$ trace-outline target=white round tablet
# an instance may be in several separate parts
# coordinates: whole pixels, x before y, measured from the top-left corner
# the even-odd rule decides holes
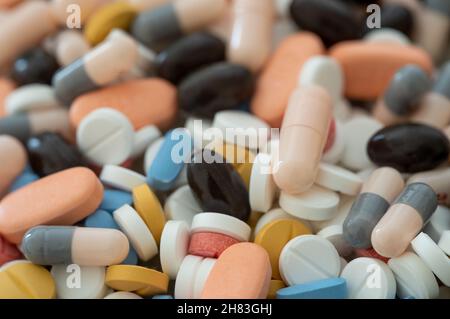
[[[318,280],[337,277],[340,272],[340,258],[334,246],[327,240],[319,236],[313,235],[302,235],[290,240],[283,249],[280,255],[279,263],[280,273],[285,283],[291,286]]]
[[[450,260],[434,241],[425,233],[421,232],[416,238],[412,240],[411,245],[413,249],[438,278],[447,286],[450,286]]]
[[[134,129],[128,118],[119,111],[109,108],[100,108],[87,115],[81,122],[77,129],[77,144],[80,150],[85,157],[94,163],[101,166],[108,164],[119,165],[126,161],[131,155],[133,145]]]
[[[417,299],[433,299],[438,297],[439,291],[437,280],[431,271],[421,259],[415,254],[411,252],[406,252],[398,257],[392,258],[388,261],[388,265],[393,272],[397,283],[397,296],[402,299],[406,297],[411,296]]]
[[[433,214],[424,228],[423,232],[429,235],[435,242],[439,241],[444,231],[450,230],[450,209],[444,206],[439,205]]]
[[[314,232],[318,232],[326,227],[335,225],[342,226],[345,219],[349,213],[351,208],[355,200],[355,197],[345,196],[347,195],[341,195],[339,204],[336,215],[334,215],[331,219],[323,221],[311,221],[312,228]]]
[[[174,290],[175,299],[199,299],[207,278],[217,259],[199,257],[199,256],[188,255],[184,259],[181,265],[175,281],[175,292]]]
[[[153,125],[149,125],[142,128],[134,134],[133,148],[132,149],[131,157],[134,158],[138,157],[144,153],[151,144],[161,137],[161,131],[157,127]]]
[[[367,144],[370,138],[379,130],[384,126],[381,123],[372,118],[362,116],[351,119],[351,120],[343,124],[343,132],[345,143],[344,150],[341,161],[344,166],[353,170],[361,170],[373,166],[367,154]]]
[[[364,36],[363,40],[367,42],[387,43],[391,43],[403,45],[411,45],[411,42],[407,36],[403,33],[397,30],[390,28],[383,28],[371,31]]]
[[[185,221],[189,225],[191,225],[193,217],[197,214],[203,211],[199,204],[196,198],[189,185],[186,185],[179,188],[168,197],[165,203],[164,209],[167,220],[176,220]]]
[[[193,140],[194,147],[197,149],[201,149],[210,142],[209,137],[203,133],[211,128],[213,124],[209,120],[191,117],[186,120],[185,127],[190,133]]]
[[[139,215],[130,205],[124,205],[113,212],[113,218],[119,226],[121,230],[125,233],[134,249],[135,249],[140,259],[144,261],[147,261],[158,254],[158,249],[157,244],[152,234],[141,217]]]
[[[274,199],[278,190],[273,179],[270,168],[271,162],[271,156],[260,152],[255,159],[252,167],[251,178],[250,176],[249,195],[250,205],[252,210],[260,212],[268,212],[273,205]]]
[[[334,104],[333,114],[336,120],[342,123],[344,123],[348,121],[351,117],[352,113],[352,106],[351,108],[350,102],[345,99],[341,99]]]
[[[268,137],[270,134],[270,129],[269,125],[257,117],[247,112],[232,110],[227,110],[216,113],[213,121],[212,126],[221,130],[223,135],[223,138],[227,143],[234,144],[253,150],[257,150],[259,147],[259,143],[263,141],[267,141]]]
[[[146,177],[133,171],[119,166],[111,165],[105,165],[102,170],[100,176],[100,180],[105,184],[112,187],[126,191],[131,192],[136,187],[146,183]]]
[[[201,213],[194,216],[191,227],[191,233],[207,232],[218,233],[228,236],[232,237],[240,241],[246,242],[250,239],[251,229],[249,225],[242,221],[232,216],[218,213]]]
[[[294,195],[281,192],[279,201],[280,207],[293,216],[307,220],[318,221],[330,219],[336,214],[339,203],[339,196],[333,191],[314,185],[307,191],[298,195]]]
[[[136,294],[129,292],[121,291],[117,291],[119,292],[114,292],[107,295],[104,299],[143,299],[142,297]]]
[[[16,89],[5,98],[5,110],[8,115],[48,109],[62,107],[55,95],[54,90],[51,86],[40,84],[29,84]]]
[[[322,237],[327,240],[331,242],[336,249],[339,255],[345,257],[351,255],[353,251],[353,249],[346,241],[343,236],[343,229],[342,225],[331,225],[324,228],[317,233],[317,235]]]
[[[441,249],[448,255],[450,256],[450,230],[445,230],[447,231],[444,231],[438,244]]]
[[[87,267],[75,265],[56,265],[51,267],[51,274],[55,282],[57,294],[57,298],[62,299],[99,299],[104,298],[108,290],[105,284],[106,267]]]
[[[341,257],[340,258],[340,272],[341,274],[344,268],[345,268],[348,263],[347,260]]]
[[[389,267],[382,261],[372,258],[361,257],[363,258],[357,258],[348,263],[342,272],[340,276],[346,280],[347,284],[349,299],[394,299],[396,292],[396,282],[393,274]]]
[[[336,125],[335,138],[334,142],[331,148],[324,153],[322,159],[325,163],[335,164],[339,162],[343,153],[345,146],[345,141],[342,130],[342,125],[339,121],[335,121]]]
[[[315,183],[323,187],[349,195],[353,196],[357,195],[360,191],[363,183],[361,178],[357,175],[352,172],[337,166],[325,163],[321,163],[319,166],[319,171]]]
[[[333,58],[326,56],[314,56],[306,61],[301,70],[299,80],[299,85],[304,86],[315,85],[320,86],[327,91],[334,102],[338,101],[342,98],[344,83],[344,77],[342,69],[338,61]]]
[[[175,221],[171,220],[166,223],[163,230],[160,243],[160,259],[163,272],[167,274],[172,279],[176,278],[180,265],[187,254],[190,236],[190,230],[188,224],[183,221]]]

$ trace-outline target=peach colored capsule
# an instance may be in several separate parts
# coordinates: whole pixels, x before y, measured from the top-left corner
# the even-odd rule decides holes
[[[283,41],[269,60],[260,77],[257,84],[255,94],[253,98],[251,106],[252,112],[273,127],[280,127],[283,117],[284,112],[287,106],[292,91],[297,87],[298,77],[304,63],[310,58],[314,56],[323,54],[325,49],[319,37],[312,33],[306,32],[303,32],[290,36]]]
[[[410,243],[421,230],[424,224],[426,223],[438,206],[437,195],[429,185],[422,183],[413,183],[406,186],[406,187],[386,213],[380,220],[373,230],[371,236],[372,245],[376,252],[382,256],[391,258],[400,256],[407,248]]]
[[[57,23],[51,12],[50,4],[42,1],[27,1],[14,8],[10,16],[2,22],[0,30],[0,42],[2,45],[0,52],[0,66],[3,66],[27,50],[36,46],[49,34],[56,30]]]
[[[38,225],[72,225],[94,212],[99,205],[103,197],[103,187],[96,175],[90,169],[80,167],[65,170],[48,176],[26,186],[6,196],[0,203],[0,233],[8,240],[16,244],[20,243],[25,232],[31,228]]]
[[[6,191],[8,187],[20,173],[24,170],[27,160],[27,155],[25,150],[20,141],[11,136],[5,135],[0,135],[0,199],[2,194]]]
[[[254,72],[259,70],[262,67],[270,53],[272,42],[271,44],[272,28],[275,14],[272,0],[235,0],[233,4],[233,20],[231,36],[228,53],[229,61],[238,64],[244,65]]]
[[[391,79],[400,68],[408,64],[415,64],[422,68],[429,76],[433,70],[433,63],[429,55],[422,49],[412,46],[406,46],[395,43],[385,43],[354,41],[346,41],[333,46],[330,50],[330,56],[338,60],[342,67],[345,75],[346,91],[345,93],[348,98],[367,101],[376,100],[387,88]]]
[[[153,79],[135,80],[109,87],[80,96],[74,101],[70,110],[70,116],[71,122],[74,127],[78,127],[83,118],[91,112],[106,105],[121,112],[129,118],[135,129],[139,129],[147,125],[154,125],[163,130],[169,128],[173,121],[177,112],[176,93],[176,88],[164,79]]]
[[[265,299],[268,293],[270,285],[270,279],[272,272],[269,257],[266,251],[261,247],[252,243],[240,243],[231,246],[222,253],[212,269],[205,284],[201,295],[201,299]]]
[[[6,115],[5,110],[5,98],[13,91],[15,86],[13,82],[6,78],[0,78],[0,118]]]
[[[298,194],[306,191],[312,186],[316,178],[319,163],[327,140],[328,132],[332,115],[332,103],[331,98],[327,92],[322,88],[317,86],[308,86],[294,91],[290,99],[288,107],[285,113],[280,135],[279,156],[279,162],[274,164],[274,178],[276,183],[281,190],[290,194]]]

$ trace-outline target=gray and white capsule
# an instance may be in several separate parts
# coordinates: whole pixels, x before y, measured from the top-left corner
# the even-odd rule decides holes
[[[222,16],[227,6],[226,0],[177,0],[155,8],[145,11],[139,14],[132,25],[132,34],[141,43],[154,50],[160,51],[183,35],[199,30]]]
[[[67,226],[39,226],[29,230],[24,236],[21,245],[21,249],[26,258],[34,264],[45,265],[70,264],[77,264],[81,266],[107,266],[121,263],[127,256],[129,252],[129,242],[126,236],[118,230],[112,229],[75,227]]]
[[[438,205],[437,195],[431,187],[424,183],[414,183],[407,186],[375,227],[371,236],[372,245],[376,252],[385,257],[391,258],[400,256],[408,247],[410,243],[417,235],[436,209]]]
[[[353,204],[343,224],[343,235],[345,239],[352,247],[365,249],[371,247],[371,234],[376,225],[386,212],[391,204],[404,188],[404,182],[402,177],[398,171],[389,167],[383,167],[375,170],[364,184],[360,194]]]
[[[450,122],[450,62],[447,62],[441,69],[432,90],[422,99],[418,111],[411,117],[411,121],[432,126],[439,129],[445,128]]]
[[[415,65],[406,65],[395,74],[383,96],[377,103],[374,109],[374,117],[384,124],[389,125],[395,124],[400,122],[406,118],[419,108],[421,100],[430,89],[431,87],[431,80],[424,70]]]
[[[76,98],[83,94],[97,89],[117,81],[129,74],[135,71],[136,68],[142,64],[145,49],[132,38],[123,31],[115,30],[108,35],[108,38],[90,51],[81,58],[70,64],[55,74],[52,80],[56,95],[67,107]]]

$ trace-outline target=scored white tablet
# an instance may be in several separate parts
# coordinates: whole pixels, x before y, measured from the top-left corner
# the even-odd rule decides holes
[[[82,154],[95,164],[102,166],[107,164],[120,165],[130,157],[133,147],[134,129],[127,117],[120,112],[110,108],[100,108],[87,115],[81,122],[77,129],[77,144]]]
[[[244,222],[232,216],[218,213],[201,213],[194,216],[191,227],[191,233],[207,232],[218,233],[235,238],[235,239],[245,242],[249,240],[251,232],[250,226]]]
[[[330,219],[336,214],[338,205],[340,200],[338,194],[333,191],[324,188],[316,185],[313,185],[309,190],[298,195],[294,195],[281,192],[279,203],[280,205],[285,211],[294,216],[300,218],[313,221],[320,221]]]
[[[394,299],[396,292],[396,282],[393,274],[389,267],[383,262],[377,259],[364,257],[357,258],[349,262],[342,272],[341,277],[345,279],[347,283],[348,293],[349,299]]]
[[[199,204],[196,198],[189,185],[186,185],[179,188],[168,197],[165,203],[164,209],[167,220],[176,220],[185,221],[189,225],[191,225],[193,218],[197,214],[203,211]]]
[[[433,272],[446,286],[450,286],[450,259],[428,235],[422,232],[418,235],[412,240],[411,245],[413,249],[417,254]]]
[[[146,177],[133,171],[119,166],[111,165],[105,165],[102,170],[100,176],[100,180],[105,184],[115,188],[130,192],[136,187],[146,183]]]
[[[411,252],[405,252],[400,257],[392,258],[388,261],[389,268],[393,271],[397,284],[397,296],[400,298],[413,297],[416,299],[434,299],[438,297],[439,293],[439,289],[437,281],[431,270],[426,265],[417,255]]]
[[[270,170],[271,160],[271,156],[260,152],[255,159],[253,165],[250,179],[249,192],[250,205],[252,210],[260,212],[268,212],[272,207],[274,199],[278,190],[276,186]]]
[[[337,191],[347,195],[355,196],[360,192],[363,182],[361,178],[357,175],[352,172],[341,167],[325,163],[321,163],[319,166],[319,171],[315,183],[323,187],[327,188],[331,190]]]
[[[120,228],[127,236],[131,244],[136,251],[140,259],[144,261],[147,261],[158,254],[158,248],[155,240],[152,234],[143,220],[135,210],[130,205],[124,205],[113,212],[113,217]]]
[[[318,280],[337,277],[340,273],[341,263],[338,253],[332,244],[328,240],[316,235],[302,235],[290,240],[283,249],[280,255],[279,262],[280,273],[285,283],[291,286]]]
[[[183,221],[168,221],[165,225],[162,234],[160,244],[160,259],[163,272],[167,274],[171,279],[175,279],[179,270],[181,263],[187,254],[190,236],[190,232],[189,225]]]
[[[207,278],[214,265],[215,265],[216,259],[199,257],[200,256],[187,255],[184,259],[181,265],[175,281],[175,292],[174,290],[175,299],[199,299]]]

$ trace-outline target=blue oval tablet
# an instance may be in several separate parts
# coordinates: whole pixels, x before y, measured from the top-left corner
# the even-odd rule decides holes
[[[277,291],[277,299],[346,299],[348,295],[347,294],[347,287],[345,279],[341,278],[332,278],[328,279],[315,281],[309,283],[296,285],[291,287],[283,288]]]
[[[100,209],[104,210],[111,213],[117,209],[121,207],[126,204],[131,205],[133,202],[132,196],[130,193],[122,191],[116,190],[112,190],[108,189],[104,191],[104,194],[102,202],[100,206]]]

